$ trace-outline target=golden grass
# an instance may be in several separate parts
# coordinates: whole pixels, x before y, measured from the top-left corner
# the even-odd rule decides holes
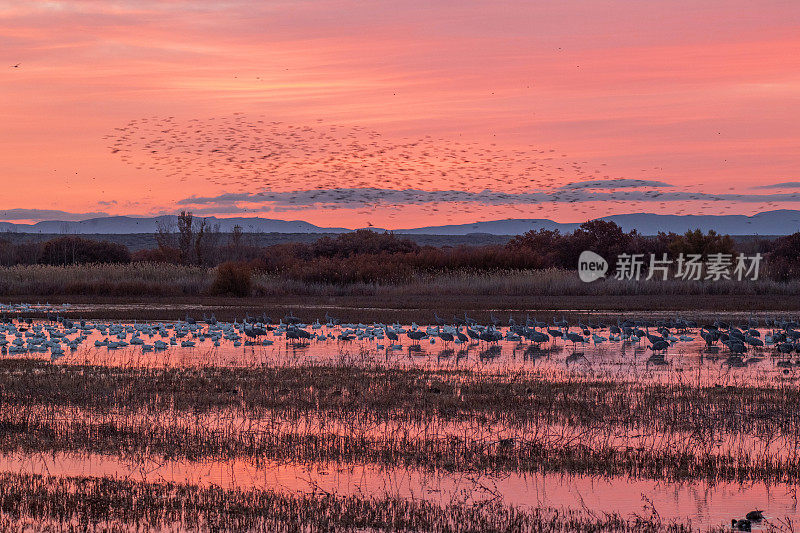
[[[715,282],[674,280],[662,281],[621,281],[612,278],[589,284],[581,282],[574,271],[549,269],[539,270],[495,272],[466,272],[442,274],[417,275],[410,281],[394,283],[355,283],[342,285],[303,282],[280,276],[257,273],[253,275],[252,296],[261,297],[296,295],[301,296],[373,296],[389,298],[413,295],[442,297],[450,295],[467,296],[602,296],[648,295],[800,295],[800,281],[779,282],[770,280],[748,281],[726,280]],[[0,296],[65,296],[76,295],[119,296],[189,296],[210,294],[216,275],[216,268],[139,262],[127,264],[100,264],[65,266],[25,265],[0,268]]]

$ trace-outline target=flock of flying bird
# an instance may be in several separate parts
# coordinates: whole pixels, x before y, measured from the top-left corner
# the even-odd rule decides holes
[[[228,322],[219,321],[212,317],[196,320],[189,317],[177,322],[115,323],[68,319],[54,313],[44,321],[5,315],[0,319],[0,354],[7,355],[34,353],[50,353],[53,360],[63,357],[67,349],[75,351],[92,336],[94,348],[118,349],[137,346],[144,352],[156,352],[174,348],[191,348],[202,345],[218,347],[226,342],[234,346],[269,346],[280,340],[294,345],[315,342],[336,342],[365,341],[374,349],[389,352],[406,349],[422,353],[421,343],[443,344],[443,353],[452,355],[452,346],[462,346],[458,356],[466,356],[465,347],[480,346],[486,348],[480,352],[481,359],[494,359],[502,353],[501,343],[509,343],[517,347],[526,346],[526,355],[542,354],[543,345],[571,344],[572,354],[567,359],[568,363],[584,358],[584,353],[575,351],[580,344],[624,343],[644,347],[652,352],[647,362],[657,365],[666,365],[665,355],[672,345],[695,341],[693,334],[699,334],[709,351],[718,352],[724,348],[729,366],[740,367],[758,359],[765,348],[773,348],[777,355],[785,355],[776,365],[785,369],[793,366],[788,354],[800,352],[800,321],[767,319],[763,334],[757,319],[750,319],[743,328],[721,321],[700,325],[695,321],[678,318],[659,321],[635,320],[619,320],[609,325],[600,322],[571,324],[563,318],[545,322],[529,317],[519,323],[510,317],[506,325],[492,315],[490,323],[480,324],[466,315],[446,320],[435,314],[436,324],[403,326],[399,324],[343,324],[327,315],[324,322],[305,323],[291,314],[277,321],[264,317]],[[753,357],[746,362],[743,357],[755,350]]]
[[[398,216],[409,204],[427,213],[439,215],[449,220],[453,212],[441,206],[457,204],[459,213],[483,213],[487,204],[528,215],[553,203],[572,204],[572,210],[582,212],[585,204],[599,199],[619,205],[641,201],[659,202],[664,190],[636,185],[636,180],[613,179],[606,169],[590,166],[588,161],[577,161],[554,149],[533,146],[511,149],[492,143],[465,142],[439,137],[394,138],[361,126],[328,124],[319,119],[312,125],[296,125],[237,113],[229,116],[185,120],[157,116],[134,119],[105,137],[110,151],[135,168],[174,180],[207,180],[224,192],[212,197],[191,196],[178,201],[196,212],[212,212],[216,214],[290,210],[311,208],[354,209],[364,215],[379,209],[389,217]],[[715,199],[699,193],[686,198],[706,202],[693,212],[704,211]],[[601,183],[598,190],[569,186],[585,180]],[[613,191],[613,200],[607,196],[615,182],[626,182],[622,190]],[[655,173],[657,167],[642,172]]]

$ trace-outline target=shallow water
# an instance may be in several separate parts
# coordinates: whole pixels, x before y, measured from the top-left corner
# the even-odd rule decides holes
[[[292,365],[325,363],[378,364],[402,367],[457,368],[494,372],[525,370],[565,376],[587,376],[626,380],[725,385],[795,383],[800,375],[800,354],[788,356],[777,353],[774,347],[752,348],[743,357],[746,366],[738,367],[730,363],[728,349],[718,343],[709,350],[695,328],[684,333],[691,341],[676,341],[665,351],[663,359],[654,358],[646,338],[636,341],[610,341],[577,343],[556,339],[540,344],[523,341],[504,340],[494,343],[471,341],[459,344],[434,337],[414,342],[402,333],[397,341],[367,337],[344,341],[337,338],[345,331],[367,331],[357,325],[328,327],[324,325],[317,329],[305,328],[312,334],[325,336],[325,340],[289,341],[276,330],[252,340],[256,345],[245,345],[249,339],[240,331],[241,347],[223,338],[216,347],[205,325],[197,325],[197,329],[175,338],[176,344],[161,350],[144,351],[141,346],[131,345],[117,348],[95,347],[95,341],[131,341],[133,335],[127,332],[122,339],[108,333],[109,322],[91,322],[105,328],[105,335],[96,329],[84,333],[87,338],[74,350],[64,345],[64,354],[53,357],[51,350],[15,355],[53,359],[56,364],[89,364],[130,367],[175,367],[214,366],[255,367],[263,365]],[[175,334],[175,323],[164,322],[166,336],[139,334],[141,341],[151,346],[157,339],[167,343]],[[610,336],[607,329],[593,331],[606,339]],[[194,343],[194,347],[181,347],[181,343],[188,340]],[[770,333],[769,329],[759,328],[763,338]],[[112,323],[118,326],[135,326],[135,323]],[[779,361],[788,361],[791,366],[778,366]],[[508,335],[508,328],[498,328],[503,335]],[[77,339],[76,332],[66,338]]]
[[[155,459],[133,461],[111,456],[92,454],[55,453],[36,455],[10,454],[0,455],[0,470],[8,472],[72,476],[103,476],[147,482],[177,482],[226,488],[257,488],[298,493],[325,492],[342,495],[393,496],[431,500],[443,504],[462,501],[472,503],[495,499],[499,495],[506,504],[524,507],[585,508],[597,513],[617,512],[626,517],[636,513],[648,517],[653,508],[666,520],[690,521],[695,527],[704,528],[727,524],[733,516],[742,516],[751,509],[765,509],[768,518],[775,519],[799,516],[795,487],[783,484],[779,485],[694,482],[670,483],[621,477],[598,477],[563,474],[458,474],[401,468],[388,469],[372,465],[305,465],[290,463],[263,463],[256,465],[246,460],[174,461]]]
[[[432,337],[415,342],[402,333],[396,341],[387,340],[383,329],[358,325],[306,327],[318,338],[307,341],[288,341],[279,329],[250,339],[240,327],[226,329],[230,334],[241,337],[239,347],[232,338],[217,338],[217,347],[207,324],[188,325],[182,322],[152,323],[159,331],[130,332],[143,325],[134,323],[91,322],[92,329],[65,333],[64,325],[37,320],[32,324],[5,325],[6,357],[33,358],[52,361],[56,365],[97,365],[131,367],[257,367],[263,365],[302,365],[328,363],[378,364],[401,368],[462,368],[491,373],[526,371],[553,377],[581,377],[631,381],[675,382],[706,385],[765,386],[795,383],[800,374],[799,355],[779,355],[774,347],[752,348],[743,356],[744,366],[733,364],[727,349],[718,343],[709,350],[695,329],[680,333],[693,338],[674,341],[658,359],[646,340],[609,341],[609,330],[592,330],[607,340],[575,343],[558,339],[538,344],[508,338],[496,343],[471,341],[458,344],[433,336],[438,331],[425,325],[416,329],[431,331]],[[167,480],[226,487],[263,487],[298,492],[326,491],[341,494],[389,495],[432,499],[441,503],[501,498],[505,504],[589,509],[596,512],[649,515],[653,508],[665,519],[689,520],[697,527],[721,526],[753,509],[763,509],[771,519],[799,518],[795,485],[758,483],[664,482],[620,476],[606,478],[561,474],[460,474],[363,464],[313,465],[253,462],[243,459],[200,461],[166,461],[151,457],[127,459],[118,456],[60,453],[50,454],[12,454],[0,456],[0,471],[65,475],[111,476],[147,481]],[[7,354],[13,340],[22,338],[24,346],[37,330],[51,345],[38,343],[24,353]],[[136,337],[149,347],[158,339],[168,344],[166,349],[146,351],[142,346],[129,343]],[[129,344],[122,347],[94,346],[107,340]],[[73,349],[68,345],[82,334],[85,338]],[[348,330],[353,330],[353,340],[339,339]],[[759,328],[763,340],[772,330]],[[196,344],[192,347],[181,347],[186,340]],[[748,446],[737,440],[730,447]],[[507,338],[508,328],[497,328]]]

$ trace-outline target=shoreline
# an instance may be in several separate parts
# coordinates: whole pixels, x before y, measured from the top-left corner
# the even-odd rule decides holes
[[[260,297],[183,296],[148,296],[140,297],[27,295],[1,298],[1,302],[7,304],[33,303],[70,304],[70,309],[62,311],[58,315],[74,318],[94,318],[124,320],[178,320],[190,316],[199,320],[205,315],[226,321],[266,315],[276,321],[290,313],[308,323],[325,318],[326,313],[342,321],[353,322],[410,322],[435,323],[435,313],[446,321],[465,315],[480,322],[489,323],[492,314],[505,325],[511,314],[517,322],[524,322],[526,315],[549,322],[554,315],[573,321],[579,318],[598,320],[622,318],[659,320],[673,318],[677,315],[687,319],[712,320],[724,317],[730,320],[746,320],[750,317],[762,318],[785,317],[800,314],[800,298],[783,295],[662,295],[574,296],[528,295],[515,297],[482,295],[446,295],[433,300],[426,294],[410,294],[401,300],[386,296],[305,296],[295,295]],[[45,317],[45,312],[25,312],[18,316]]]

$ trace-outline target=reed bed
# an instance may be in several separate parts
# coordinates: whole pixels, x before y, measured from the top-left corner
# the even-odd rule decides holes
[[[259,467],[280,463],[325,468],[367,464],[385,472],[401,469],[460,477],[542,474],[639,478],[670,482],[696,481],[776,484],[800,482],[800,389],[792,382],[711,386],[542,373],[534,370],[435,369],[359,363],[290,364],[253,367],[114,367],[53,363],[36,359],[0,358],[0,454],[33,458],[42,454],[103,455],[142,465],[174,461],[194,464],[241,460]],[[665,523],[653,518],[593,514],[587,511],[512,508],[497,500],[479,505],[316,493],[280,493],[248,488],[232,489],[102,478],[43,477],[32,474],[0,473],[0,529],[19,529],[19,525],[44,524],[56,531],[106,531],[144,529],[221,531],[414,530],[447,531],[691,531],[691,524]]]
[[[664,432],[692,432],[712,436],[719,432],[778,437],[800,438],[800,389],[795,384],[704,386],[681,383],[668,384],[593,378],[555,378],[533,372],[488,373],[471,370],[438,370],[375,365],[333,364],[247,368],[217,367],[179,368],[134,368],[53,364],[37,360],[0,359],[0,402],[7,407],[33,405],[67,406],[95,411],[124,410],[208,412],[232,407],[249,417],[258,417],[263,411],[275,411],[292,420],[312,411],[343,419],[355,416],[377,423],[386,420],[415,422],[433,419],[458,422],[482,419],[487,424],[501,424],[508,427],[528,427],[532,425],[565,425],[634,430],[649,428]]]
[[[544,295],[549,296],[572,295],[576,296],[647,295],[755,295],[767,294],[784,295],[797,294],[800,287],[800,280],[781,282],[766,279],[748,282],[741,282],[733,280],[722,280],[715,282],[676,280],[617,280],[613,276],[591,284],[582,282],[574,270],[546,269],[487,273],[477,273],[464,272],[438,276],[421,277],[401,285],[381,285],[376,287],[376,295],[401,296],[408,293],[441,297],[442,294],[463,293],[478,295]]]
[[[0,295],[5,296],[23,295],[32,296],[79,295],[124,296],[138,295],[143,296],[194,295],[200,294],[208,288],[213,278],[208,269],[191,266],[179,266],[155,263],[129,263],[125,264],[86,264],[66,266],[38,265],[21,265],[0,267]]]
[[[777,483],[797,483],[800,479],[800,459],[795,454],[787,458],[776,455],[751,453],[744,449],[728,452],[713,447],[704,449],[678,435],[656,435],[636,442],[636,446],[605,439],[603,432],[581,431],[542,431],[530,436],[520,433],[504,438],[482,427],[464,427],[461,436],[440,434],[435,428],[419,435],[413,428],[384,435],[370,434],[362,429],[340,434],[321,429],[314,431],[294,431],[290,428],[265,428],[254,430],[239,424],[226,430],[132,423],[122,420],[91,421],[78,419],[59,420],[44,410],[31,409],[26,412],[7,414],[0,419],[0,452],[32,454],[62,452],[79,452],[116,455],[127,458],[201,461],[214,458],[247,459],[255,463],[282,461],[316,465],[368,463],[389,467],[398,466],[448,472],[499,473],[566,473],[576,475],[628,476],[669,481],[696,480]]]
[[[776,482],[800,482],[800,416],[795,408],[800,397],[797,387],[708,387],[594,380],[549,380],[523,373],[484,374],[479,372],[334,365],[240,369],[227,368],[137,369],[51,365],[43,362],[10,360],[0,363],[0,450],[11,452],[75,451],[197,460],[218,457],[317,463],[372,463],[457,471],[569,472],[578,474],[627,475],[659,479],[697,479]]]
[[[800,292],[800,280],[781,282],[766,279],[746,282],[723,280],[716,282],[673,280],[661,281],[631,281],[608,279],[590,284],[581,282],[575,271],[554,269],[540,270],[518,270],[485,272],[463,271],[412,275],[411,279],[392,283],[308,283],[276,275],[257,273],[252,278],[252,297],[312,296],[319,297],[356,297],[373,296],[387,299],[404,298],[410,295],[425,296],[459,295],[516,297],[529,295],[542,296],[713,295],[771,295],[782,296],[795,295]],[[72,296],[77,295],[134,297],[192,296],[212,294],[217,269],[161,263],[136,262],[127,264],[90,264],[66,266],[22,265],[0,268],[0,296]]]
[[[682,533],[697,530],[689,524],[662,521],[655,511],[648,516],[635,515],[626,517],[615,514],[595,514],[584,511],[547,508],[525,510],[495,502],[471,505],[456,502],[444,506],[422,500],[391,498],[340,497],[330,494],[285,494],[267,490],[241,490],[168,483],[145,483],[108,478],[66,477],[14,474],[0,474],[0,526],[14,529],[24,524],[31,526],[31,530],[86,531],[113,531],[151,529],[207,531],[262,531],[267,532],[356,531],[519,532],[607,532]]]

